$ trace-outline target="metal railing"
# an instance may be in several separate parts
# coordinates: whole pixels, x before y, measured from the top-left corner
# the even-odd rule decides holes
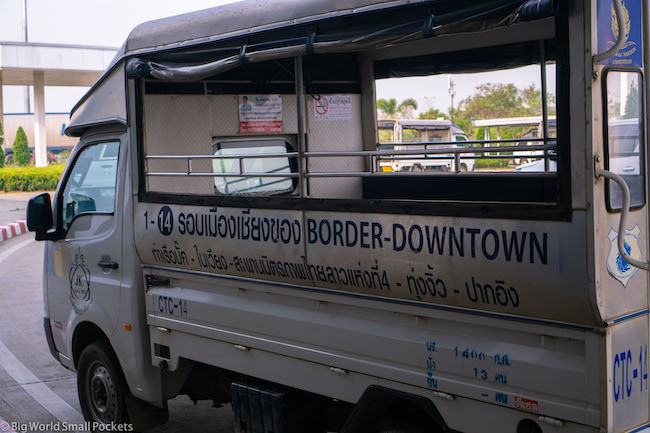
[[[596,178],[603,177],[614,182],[620,187],[622,194],[622,198],[621,213],[619,221],[619,227],[617,239],[617,245],[620,256],[628,263],[633,266],[643,270],[650,271],[650,262],[634,259],[636,258],[631,257],[625,247],[625,239],[627,227],[626,222],[630,209],[630,190],[625,180],[618,175],[610,171],[599,168],[597,168],[595,174]]]
[[[544,159],[544,171],[529,173],[518,173],[518,175],[553,176],[557,174],[549,169],[549,152],[557,149],[556,143],[542,138],[527,138],[525,139],[487,140],[478,140],[458,142],[434,142],[408,143],[408,146],[435,146],[448,145],[461,146],[477,144],[483,145],[478,147],[453,147],[434,149],[429,148],[417,149],[400,149],[361,151],[304,152],[302,156],[307,159],[312,158],[339,158],[343,157],[362,158],[367,160],[367,170],[361,171],[303,172],[304,178],[331,177],[352,177],[393,176],[395,172],[382,171],[382,162],[410,160],[454,160],[454,170],[450,172],[426,172],[425,175],[453,175],[461,172],[461,161],[471,159],[517,159],[521,158]],[[300,172],[282,173],[246,171],[245,161],[276,158],[297,159],[301,156],[299,152],[235,155],[145,155],[145,161],[186,160],[184,171],[145,171],[145,176],[154,177],[179,176],[219,177],[228,178],[257,177],[298,178],[302,176]],[[237,160],[236,170],[220,172],[205,172],[193,171],[192,160]],[[547,144],[505,146],[502,144],[527,142],[546,142]],[[400,175],[422,175],[422,172],[399,172]],[[463,172],[463,175],[483,175],[488,173],[470,173]],[[379,143],[378,148],[389,146],[391,144]],[[508,172],[489,172],[493,175],[500,175]],[[404,144],[396,144],[395,147],[402,147]],[[497,146],[486,146],[486,144],[494,144]],[[513,152],[506,155],[501,152]],[[530,153],[538,151],[543,154]]]
[[[298,158],[299,154],[296,152],[288,153],[276,153],[248,155],[149,155],[145,156],[145,161],[156,160],[186,160],[186,171],[182,172],[151,172],[145,171],[145,176],[198,176],[223,177],[299,177],[299,173],[273,173],[267,172],[261,173],[247,172],[244,167],[245,160],[275,158]],[[239,172],[235,173],[221,172],[222,173],[212,172],[196,172],[192,171],[192,160],[238,160],[238,164]]]

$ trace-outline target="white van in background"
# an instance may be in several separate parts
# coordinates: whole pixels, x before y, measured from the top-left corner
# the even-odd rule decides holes
[[[392,131],[392,140],[380,142],[383,149],[390,148],[395,150],[444,149],[467,147],[467,144],[450,144],[450,142],[467,142],[468,139],[464,131],[450,120],[446,119],[397,119],[395,120],[378,120],[378,128],[381,136],[381,131]],[[472,154],[465,153],[460,155],[460,164],[457,170],[454,154],[440,154],[410,155],[401,159],[397,157],[391,157],[390,167],[394,172],[436,170],[441,171],[458,171],[465,172],[474,170],[475,162]],[[391,142],[395,146],[390,146]]]
[[[638,176],[640,173],[639,154],[641,141],[641,133],[639,121],[636,117],[635,119],[621,119],[608,122],[609,166],[610,171],[621,176]],[[515,172],[545,172],[543,152],[540,152],[540,158],[530,162],[521,165],[515,168]],[[557,172],[557,152],[549,152],[549,165],[548,172]],[[634,185],[630,184],[630,188],[633,189]]]
[[[608,124],[609,150],[611,157],[609,163],[609,170],[621,176],[630,175],[638,175],[640,171],[639,157],[641,133],[639,119],[635,118],[633,119],[623,119],[610,121]]]

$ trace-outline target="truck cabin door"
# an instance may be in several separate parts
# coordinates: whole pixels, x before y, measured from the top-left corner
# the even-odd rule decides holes
[[[66,172],[58,191],[56,211],[65,236],[61,239],[53,241],[47,278],[50,317],[56,349],[66,357],[72,358],[71,335],[75,325],[82,320],[88,320],[98,325],[109,337],[115,327],[120,299],[122,232],[120,222],[122,217],[121,204],[125,182],[118,175],[119,167],[124,165],[124,158],[120,158],[120,141],[116,139],[83,143],[73,156],[72,165]]]

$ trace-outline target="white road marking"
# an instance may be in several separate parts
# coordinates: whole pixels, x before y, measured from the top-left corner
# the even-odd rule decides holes
[[[34,242],[34,239],[31,239],[24,241],[10,248],[5,252],[1,254],[0,255],[0,265],[16,251],[20,249],[33,242]]]
[[[83,416],[75,409],[43,383],[9,350],[4,343],[0,339],[0,366],[37,402],[42,406],[56,418],[62,422],[79,424],[84,422]],[[32,239],[19,243],[0,255],[0,265],[10,256],[9,255],[35,241]]]

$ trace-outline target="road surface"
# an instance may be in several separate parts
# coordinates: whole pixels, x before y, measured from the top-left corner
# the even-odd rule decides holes
[[[0,433],[15,431],[20,432],[32,422],[52,425],[43,431],[56,431],[56,423],[76,423],[82,419],[77,393],[75,373],[66,370],[50,355],[42,328],[43,307],[42,290],[42,265],[43,243],[34,241],[31,233],[0,243]],[[179,396],[169,402],[170,418],[168,423],[150,431],[158,433],[169,432],[198,433],[230,433],[234,431],[232,411],[229,405],[219,409],[211,408],[212,403],[207,401],[199,402],[196,407],[186,396]],[[14,423],[20,423],[16,429],[8,429]]]

